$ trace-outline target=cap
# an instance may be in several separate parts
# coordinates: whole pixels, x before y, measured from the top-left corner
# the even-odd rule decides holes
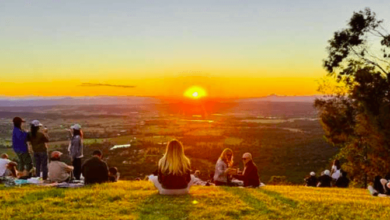
[[[34,127],[38,127],[43,126],[38,120],[33,120],[30,124],[34,126]]]
[[[57,151],[53,151],[51,154],[51,158],[61,158],[59,157],[63,154],[61,152]]]
[[[13,119],[13,123],[19,123],[24,122],[26,121],[19,117],[14,117]]]
[[[324,175],[326,175],[330,176],[330,171],[329,170],[325,170],[324,173]]]
[[[78,130],[82,129],[81,128],[81,125],[77,124],[75,124],[71,126],[71,129]]]
[[[315,176],[316,175],[315,172],[310,172],[310,176]]]

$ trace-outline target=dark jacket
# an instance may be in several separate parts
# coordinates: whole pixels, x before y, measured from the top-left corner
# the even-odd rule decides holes
[[[249,161],[245,166],[244,172],[243,175],[234,175],[234,177],[240,180],[243,180],[244,184],[244,187],[259,187],[260,183],[257,166],[252,162],[254,161]]]
[[[27,132],[23,131],[23,130],[16,127],[14,127],[12,137],[12,144],[13,148],[16,153],[26,153],[28,152],[27,141]]]
[[[31,132],[29,132],[27,137],[27,141],[30,142],[34,153],[41,152],[47,152],[47,148],[46,143],[49,142],[49,138],[48,135],[38,131],[34,137]]]
[[[305,179],[306,185],[307,186],[312,187],[316,187],[318,182],[317,178],[315,176],[312,176],[308,177]]]
[[[340,176],[337,180],[335,184],[338,187],[342,188],[346,188],[348,187],[350,182],[349,178],[342,176]]]
[[[164,189],[183,189],[188,187],[188,184],[191,180],[190,170],[189,170],[182,175],[166,174],[162,173],[160,169],[158,169],[158,180]]]
[[[319,187],[331,187],[332,178],[330,176],[326,175],[323,175],[318,178],[318,182],[320,183]]]
[[[85,184],[90,184],[107,182],[108,180],[108,167],[106,163],[99,158],[96,157],[92,157],[92,158],[88,160],[83,164],[81,169],[83,175],[85,179]]]

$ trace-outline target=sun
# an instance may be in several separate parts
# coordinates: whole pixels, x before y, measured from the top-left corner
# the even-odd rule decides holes
[[[189,88],[184,92],[183,96],[184,95],[186,97],[194,99],[197,99],[207,96],[207,94],[206,90],[198,86],[193,86]]]

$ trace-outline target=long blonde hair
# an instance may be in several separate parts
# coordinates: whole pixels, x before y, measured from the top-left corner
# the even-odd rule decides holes
[[[182,143],[177,140],[172,140],[167,144],[166,151],[164,155],[160,160],[158,166],[162,173],[165,173],[177,175],[181,175],[185,173],[190,170],[190,160],[186,157],[184,153],[184,149]]]
[[[219,158],[225,162],[228,166],[232,166],[233,164],[233,151],[229,148],[225,148],[221,154]],[[226,155],[228,154],[229,152],[232,156],[230,160],[230,162],[228,159]]]

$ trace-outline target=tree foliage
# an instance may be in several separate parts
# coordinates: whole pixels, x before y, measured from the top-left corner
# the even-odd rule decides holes
[[[315,105],[318,110],[325,133],[325,137],[329,142],[341,147],[340,152],[337,157],[346,161],[343,166],[357,182],[362,182],[368,177],[373,177],[378,174],[383,175],[390,171],[390,118],[390,35],[382,25],[383,21],[377,19],[375,14],[367,7],[364,11],[354,12],[346,28],[336,32],[329,42],[328,50],[328,56],[324,61],[324,67],[331,76],[336,78],[337,82],[343,83],[347,89],[345,93],[338,92],[321,99],[316,100]]]

